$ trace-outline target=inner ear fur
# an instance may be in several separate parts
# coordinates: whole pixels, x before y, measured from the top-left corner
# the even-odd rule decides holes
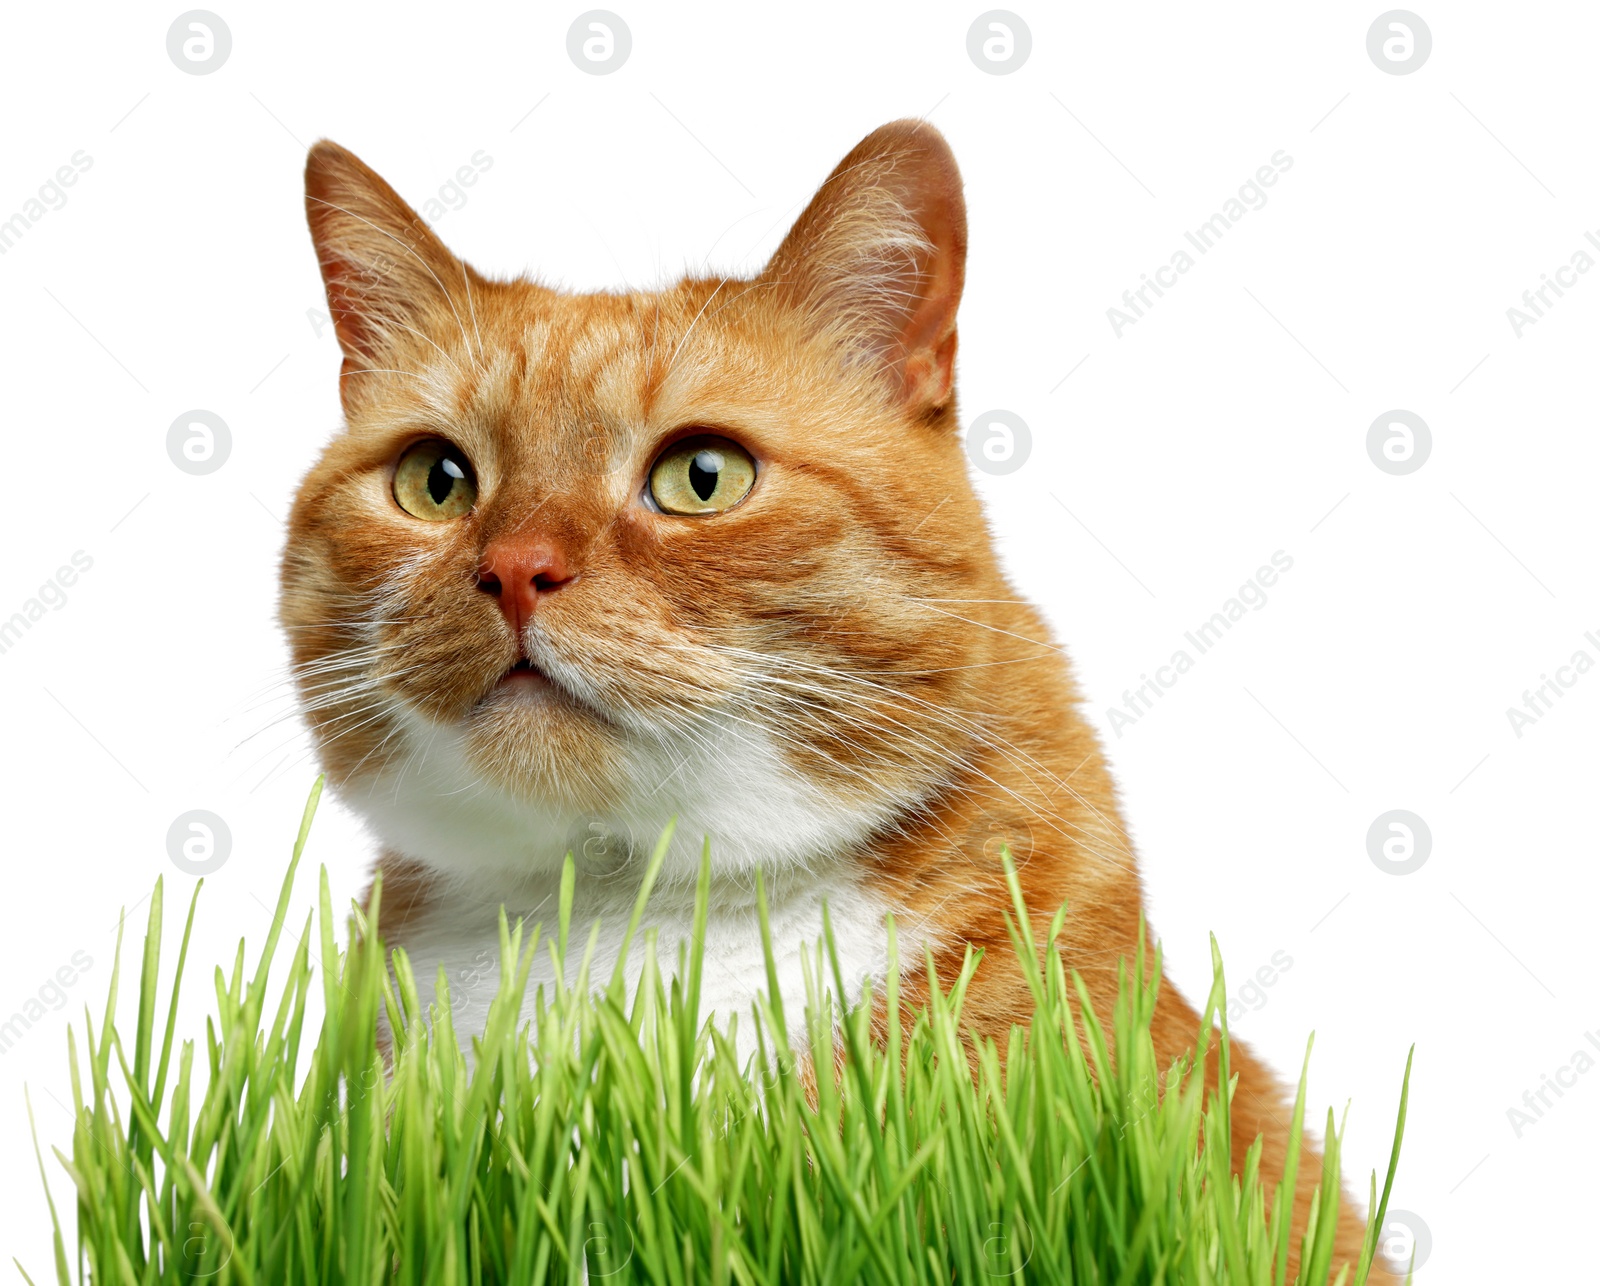
[[[446,307],[460,314],[465,276],[471,270],[447,250],[426,222],[374,171],[349,150],[324,139],[310,149],[305,172],[306,212],[338,340],[345,355],[344,372],[382,366],[403,337],[423,328],[418,324],[429,309]]]
[[[791,229],[761,275],[803,309],[810,324],[838,342],[850,355],[877,363],[894,394],[913,410],[933,413],[948,404],[953,394],[957,311],[963,286],[966,251],[966,215],[960,175],[952,151],[939,131],[922,121],[900,120],[875,129],[840,162]]]

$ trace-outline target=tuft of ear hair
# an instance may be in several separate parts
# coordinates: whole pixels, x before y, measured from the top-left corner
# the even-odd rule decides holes
[[[422,218],[379,175],[348,150],[326,139],[310,148],[305,173],[307,217],[339,343],[345,355],[340,389],[348,407],[361,381],[342,378],[384,364],[398,344],[417,335],[419,316],[431,306],[449,307],[463,321],[457,302],[463,285],[470,300],[470,268],[450,253]]]
[[[759,278],[786,293],[816,331],[841,345],[850,359],[871,361],[882,371],[894,396],[913,412],[933,418],[949,404],[953,393],[957,311],[963,286],[966,251],[966,214],[959,169],[941,132],[925,122],[907,119],[886,124],[868,135],[842,160],[809,203]]]

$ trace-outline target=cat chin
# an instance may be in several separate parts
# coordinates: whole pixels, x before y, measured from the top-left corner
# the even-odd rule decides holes
[[[624,749],[619,731],[550,685],[533,691],[497,691],[477,706],[456,731],[464,764],[479,780],[511,798],[537,805],[591,812],[603,811],[616,795]],[[521,689],[526,683],[519,680],[514,687]]]
[[[715,872],[734,877],[817,869],[849,858],[910,802],[879,798],[867,804],[839,799],[789,766],[774,739],[743,723],[711,724],[684,741],[645,737],[566,708],[521,701],[494,701],[459,723],[443,724],[407,707],[398,712],[403,744],[383,765],[340,784],[340,797],[357,812],[389,853],[412,859],[453,880],[485,880],[496,889],[524,888],[553,880],[570,852],[582,876],[622,880],[641,869],[670,823],[676,827],[661,877],[667,884],[692,885],[699,871],[702,844],[709,838]]]

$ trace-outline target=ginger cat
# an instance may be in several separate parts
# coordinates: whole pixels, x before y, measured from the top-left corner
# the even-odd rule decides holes
[[[1140,881],[1111,780],[1060,648],[1000,572],[958,435],[954,370],[967,234],[960,175],[944,138],[924,122],[900,121],[874,131],[837,166],[758,277],[688,279],[658,292],[571,294],[524,279],[492,281],[452,255],[397,193],[351,153],[327,141],[312,147],[306,171],[307,214],[344,358],[339,386],[347,424],[307,475],[294,506],[282,572],[282,605],[301,701],[332,784],[380,841],[385,939],[407,950],[424,984],[446,969],[460,1032],[479,1031],[497,980],[497,908],[551,921],[562,860],[571,850],[579,865],[575,922],[609,925],[599,964],[608,975],[644,857],[674,814],[679,827],[650,910],[667,961],[690,926],[702,837],[709,836],[715,869],[704,1005],[747,1022],[764,980],[752,872],[764,875],[789,1013],[799,1022],[801,944],[816,941],[827,900],[847,978],[883,978],[887,912],[895,915],[906,963],[932,955],[951,978],[969,942],[987,949],[965,1015],[998,1037],[1032,1009],[1001,919],[1009,904],[995,841],[1011,845],[1027,900],[1043,921],[1068,902],[1065,953],[1109,1015],[1119,957],[1132,957],[1141,919]],[[1264,1134],[1263,1175],[1277,1182],[1289,1131],[1286,1086],[1236,1042],[1235,1156]],[[1200,1018],[1170,985],[1162,991],[1154,1038],[1164,1061],[1194,1047]],[[1357,1260],[1365,1227],[1346,1199],[1334,1265]],[[1314,1150],[1302,1162],[1296,1248],[1319,1167]]]

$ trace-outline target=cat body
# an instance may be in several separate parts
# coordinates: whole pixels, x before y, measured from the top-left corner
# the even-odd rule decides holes
[[[1097,738],[1083,719],[1065,656],[1001,571],[965,464],[954,401],[955,320],[965,268],[966,213],[953,156],[936,130],[908,120],[875,131],[838,165],[761,274],[749,279],[690,278],[659,291],[584,295],[484,277],[452,255],[382,179],[341,147],[318,143],[307,166],[307,211],[344,357],[340,388],[347,424],[303,482],[291,519],[281,598],[302,705],[334,789],[366,822],[381,848],[384,938],[407,950],[424,991],[442,967],[463,1038],[480,1028],[498,978],[498,910],[552,924],[562,859],[577,863],[574,924],[603,923],[597,968],[608,975],[646,858],[671,819],[677,826],[647,919],[669,964],[690,932],[703,842],[709,839],[713,873],[702,1008],[749,1031],[751,1002],[766,983],[755,897],[756,872],[765,884],[785,1006],[800,1044],[803,945],[817,941],[826,902],[848,987],[885,976],[888,914],[894,915],[909,1002],[925,995],[924,954],[951,980],[970,944],[985,949],[963,1015],[998,1039],[1033,1010],[1003,922],[1010,903],[998,855],[1007,846],[1039,931],[1067,903],[1063,956],[1109,1014],[1120,960],[1134,956],[1143,902],[1137,867]],[[1290,1126],[1286,1087],[1236,1042],[1235,1155],[1261,1134],[1269,1184],[1280,1174]],[[1162,990],[1153,1033],[1164,1062],[1194,1048],[1200,1017],[1170,985]],[[1337,1262],[1358,1257],[1363,1225],[1349,1201],[1341,1206]],[[1302,1183],[1296,1218],[1303,1228],[1312,1185]]]

